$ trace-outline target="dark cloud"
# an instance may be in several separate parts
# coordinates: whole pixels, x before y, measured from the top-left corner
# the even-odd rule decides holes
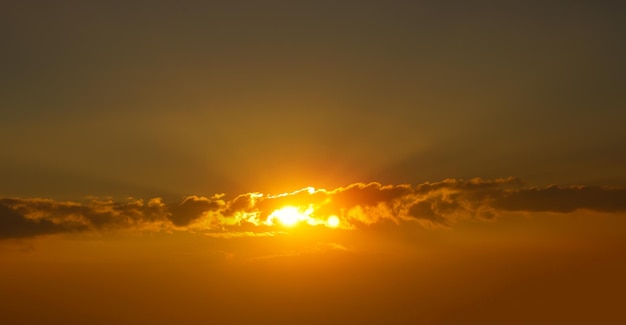
[[[63,223],[57,224],[47,219],[43,219],[39,220],[26,218],[21,214],[7,206],[3,204],[0,204],[0,238],[13,238],[30,237],[42,235],[84,230],[84,228],[79,225],[71,226]]]
[[[365,184],[361,183],[353,184],[345,188],[341,188],[331,192],[334,205],[344,208],[351,208],[357,206],[375,206],[381,203],[388,204],[413,192],[413,189],[408,185],[392,185],[384,186],[379,183],[373,182],[374,183]]]
[[[446,222],[444,217],[440,213],[436,212],[436,208],[433,207],[434,202],[430,200],[426,200],[417,203],[409,207],[408,215],[417,219],[427,220],[434,224],[445,224]]]
[[[223,214],[227,217],[232,217],[238,212],[251,212],[254,207],[254,196],[258,194],[255,193],[249,193],[243,194],[238,196],[234,199],[228,202],[227,206]]]
[[[448,226],[463,218],[494,219],[500,212],[547,212],[566,213],[578,210],[587,210],[606,213],[626,213],[626,188],[589,186],[563,186],[527,187],[517,178],[491,180],[473,179],[469,180],[453,179],[416,185],[383,185],[379,183],[358,183],[330,190],[307,188],[295,192],[276,195],[266,195],[259,193],[246,193],[226,201],[221,194],[211,197],[188,196],[178,203],[165,204],[158,197],[147,201],[133,199],[123,202],[95,199],[85,203],[66,202],[35,198],[28,199],[14,198],[0,199],[0,238],[15,238],[81,231],[138,230],[158,230],[171,229],[199,231],[219,237],[230,237],[259,233],[270,234],[277,229],[271,214],[276,210],[288,206],[295,207],[304,214],[308,225],[325,225],[329,216],[336,216],[341,221],[339,226],[343,228],[354,228],[386,221],[397,223],[408,222],[417,222],[425,226]]]
[[[126,202],[117,202],[110,200],[104,200],[94,199],[86,203],[69,202],[35,198],[25,199],[8,198],[0,200],[0,224],[3,228],[0,232],[0,238],[7,238],[30,237],[39,235],[83,231],[100,231],[122,229],[141,229],[161,223],[167,222],[165,205],[158,198],[147,201],[130,199]]]
[[[206,212],[215,211],[224,206],[224,202],[217,197],[209,199],[207,198],[195,196],[189,196],[183,200],[180,204],[171,205],[169,208],[170,213],[168,217],[175,226],[185,226],[198,219],[203,216]]]

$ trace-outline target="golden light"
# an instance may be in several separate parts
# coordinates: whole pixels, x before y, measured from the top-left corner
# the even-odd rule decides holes
[[[326,221],[327,226],[334,228],[339,226],[340,222],[340,220],[337,216],[333,215],[332,214],[329,218],[328,216],[327,223]]]
[[[269,226],[280,224],[287,227],[293,227],[300,223],[305,223],[311,226],[323,225],[330,228],[336,228],[341,225],[341,221],[339,217],[335,215],[332,215],[327,218],[322,218],[315,216],[314,211],[315,211],[313,205],[309,205],[307,208],[288,205],[273,211],[269,216],[264,223]]]
[[[282,224],[289,227],[294,225],[299,222],[309,219],[309,217],[306,213],[301,211],[297,208],[292,206],[287,206],[280,209],[276,210],[268,217],[271,222],[276,219]]]

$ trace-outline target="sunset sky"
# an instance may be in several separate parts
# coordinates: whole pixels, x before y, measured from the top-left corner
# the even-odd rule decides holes
[[[625,323],[626,256],[626,5],[616,1],[176,1],[47,1],[11,0],[0,3],[0,302],[0,324],[396,324]]]

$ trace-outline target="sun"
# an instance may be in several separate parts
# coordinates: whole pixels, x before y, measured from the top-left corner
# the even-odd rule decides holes
[[[268,220],[273,220],[277,219],[282,225],[290,227],[296,224],[301,221],[307,220],[309,217],[306,213],[301,211],[297,208],[292,206],[286,206],[271,213]]]
[[[339,226],[340,224],[340,220],[337,216],[333,215],[332,215],[330,216],[329,216],[326,222],[326,224],[328,227],[335,228]]]
[[[309,207],[305,209],[301,207],[289,206],[285,206],[272,212],[264,223],[269,226],[280,224],[286,227],[293,227],[300,223],[304,223],[313,226],[323,225],[330,228],[337,228],[341,226],[341,221],[339,217],[335,215],[331,215],[327,218],[319,218],[314,215],[314,207],[310,205]]]

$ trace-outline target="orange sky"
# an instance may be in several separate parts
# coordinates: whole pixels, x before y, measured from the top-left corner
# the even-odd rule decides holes
[[[624,323],[621,294],[626,290],[626,161],[625,34],[624,5],[609,1],[476,1],[114,1],[4,1],[0,6],[0,148],[0,324],[435,324]]]
[[[0,200],[0,253],[3,316],[11,323],[63,322],[68,323],[202,323],[208,321],[226,323],[410,323],[497,323],[612,322],[622,318],[620,296],[626,285],[621,276],[626,269],[626,189],[619,187],[573,186],[531,187],[514,178],[491,180],[453,180],[415,185],[356,184],[331,190],[308,188],[279,195],[248,193],[228,199],[220,194],[209,198],[192,196],[173,204],[164,204],[161,199],[117,201],[96,199],[82,202],[14,198]],[[285,223],[280,217],[296,215],[295,221]],[[341,221],[336,225],[327,222],[330,215]]]

